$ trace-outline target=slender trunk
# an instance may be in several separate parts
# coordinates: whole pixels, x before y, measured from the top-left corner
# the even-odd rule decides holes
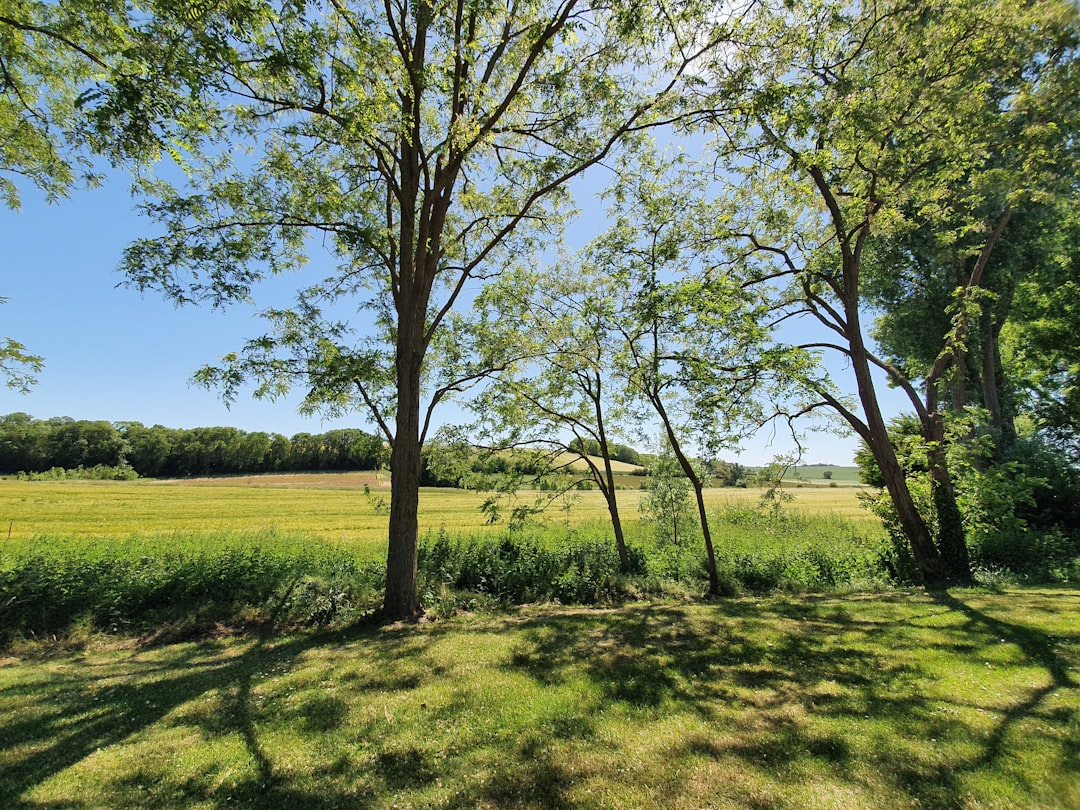
[[[709,580],[709,595],[719,594],[719,580],[713,543],[703,496],[703,484],[689,459],[683,452],[661,398],[656,392],[652,392],[649,397],[663,425],[671,448],[683,472],[691,483],[694,490],[706,553],[707,572]]]
[[[710,584],[709,593],[716,596],[719,592],[719,581],[714,549],[704,499],[702,482],[696,474],[691,474],[690,479],[694,490],[707,558],[707,570]]]
[[[627,548],[616,496],[613,476],[609,459],[605,455],[605,474],[607,481],[604,491],[605,498],[611,521],[617,549],[620,561],[620,569],[622,573],[630,573],[631,565]]]
[[[984,406],[989,413],[989,425],[997,440],[997,447],[999,454],[1016,442],[1015,422],[1003,403],[1006,381],[1001,360],[999,342],[1001,325],[996,323],[988,313],[984,318],[982,340],[982,386]]]
[[[391,495],[386,580],[383,611],[384,620],[414,620],[421,612],[417,586],[418,518],[421,465],[420,414],[420,375],[423,357],[422,340],[422,321],[412,325],[408,319],[401,319],[397,348],[397,380],[398,402],[395,437],[391,454]]]
[[[601,379],[598,373],[595,379],[595,394],[592,396],[597,426],[598,442],[604,464],[604,474],[605,484],[602,488],[604,493],[611,520],[620,562],[620,571],[625,574],[630,573],[631,566],[618,508],[614,478],[611,462],[610,449],[607,440],[600,394]]]

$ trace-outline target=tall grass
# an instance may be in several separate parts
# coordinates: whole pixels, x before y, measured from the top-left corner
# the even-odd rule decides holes
[[[326,623],[351,618],[375,608],[385,575],[379,564],[363,560],[340,548],[311,542],[309,538],[265,531],[248,534],[227,533],[138,536],[120,540],[79,541],[57,538],[40,538],[33,550],[0,556],[0,641],[9,642],[16,637],[62,636],[78,630],[142,633],[169,627],[194,632],[213,623],[270,623],[279,627]]]
[[[78,630],[149,634],[164,627],[193,632],[217,623],[274,627],[340,624],[378,610],[385,573],[384,562],[339,545],[316,541],[307,534],[264,529],[255,532],[171,533],[95,539],[42,537],[0,551],[0,644],[18,637],[64,636]],[[446,529],[431,531],[421,541],[419,568],[422,601],[436,616],[482,605],[507,605],[541,601],[589,604],[668,594],[701,595],[707,590],[703,554],[699,543],[670,544],[649,536],[641,526],[629,525],[631,570],[622,572],[609,526],[597,520],[576,524],[534,525],[513,531],[452,533]],[[725,594],[863,589],[880,587],[888,582],[887,550],[882,537],[867,526],[831,516],[764,515],[748,506],[729,505],[714,516],[719,566]]]

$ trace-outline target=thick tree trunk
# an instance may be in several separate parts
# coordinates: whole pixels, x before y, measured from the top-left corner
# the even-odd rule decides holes
[[[944,421],[941,413],[931,413],[929,424],[924,426],[925,437],[932,449],[929,455],[931,490],[938,526],[937,544],[947,573],[951,580],[968,583],[972,578],[963,522],[945,455]]]
[[[850,356],[857,383],[859,398],[863,408],[869,433],[868,445],[880,470],[922,581],[926,585],[938,585],[948,580],[948,574],[945,564],[934,542],[929,527],[914,502],[903,471],[888,435],[887,426],[881,413],[856,312],[849,311],[849,334]]]
[[[419,492],[421,468],[420,413],[420,375],[423,357],[422,340],[408,332],[417,331],[404,328],[409,324],[403,322],[398,338],[397,356],[397,383],[398,401],[395,436],[390,460],[391,478],[391,496],[387,564],[383,611],[383,619],[391,621],[416,619],[421,612],[417,586],[418,524]]]
[[[948,577],[944,563],[931,535],[930,529],[914,503],[903,472],[886,434],[869,443],[872,452],[877,463],[896,512],[901,527],[907,540],[921,579],[924,585],[936,585],[947,581]]]

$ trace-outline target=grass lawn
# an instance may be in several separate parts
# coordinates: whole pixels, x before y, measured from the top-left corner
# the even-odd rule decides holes
[[[38,658],[38,648],[12,649],[0,663],[0,807],[9,808],[633,808],[1080,808],[1080,590],[1034,587],[1000,593],[973,592],[791,597],[638,605],[599,610],[544,606],[407,627],[365,628],[273,638],[221,638],[148,648],[114,640]]]

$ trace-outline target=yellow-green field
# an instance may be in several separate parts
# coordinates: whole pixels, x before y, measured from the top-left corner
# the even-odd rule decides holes
[[[275,531],[307,534],[325,541],[375,553],[385,543],[389,494],[384,478],[376,483],[370,472],[171,481],[97,482],[72,481],[48,482],[0,481],[0,537],[20,543],[40,537],[97,538],[180,533]],[[443,529],[457,534],[488,529],[480,507],[486,496],[480,493],[447,489],[425,489],[421,495],[420,515],[421,533]],[[791,509],[840,515],[853,520],[874,520],[859,505],[855,490],[839,488],[794,488]],[[580,522],[607,518],[603,500],[598,491],[574,492],[567,511],[563,500],[550,506],[548,520]],[[755,503],[762,491],[751,489],[717,489],[709,491],[709,503],[718,509],[729,503]],[[640,490],[620,491],[619,500],[628,517],[636,516]],[[531,503],[542,493],[524,492],[518,498]],[[366,482],[371,489],[370,496],[362,490]]]

